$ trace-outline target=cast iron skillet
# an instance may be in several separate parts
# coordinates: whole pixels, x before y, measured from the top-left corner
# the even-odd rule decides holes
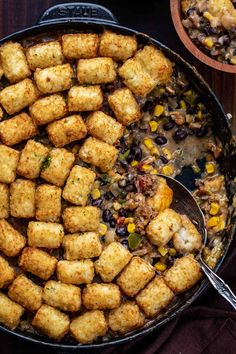
[[[19,31],[0,40],[0,45],[9,40],[16,41],[20,41],[36,37],[51,34],[55,32],[59,33],[68,31],[93,31],[99,33],[105,28],[127,35],[136,35],[139,43],[145,44],[150,43],[162,49],[164,53],[184,71],[193,86],[200,94],[211,112],[214,119],[214,134],[219,137],[224,147],[224,152],[220,162],[223,174],[225,175],[229,199],[231,205],[234,192],[233,181],[236,175],[236,141],[231,132],[229,120],[218,100],[210,88],[203,79],[197,72],[195,68],[190,65],[177,54],[158,41],[146,35],[125,27],[119,25],[114,15],[107,9],[99,5],[87,3],[68,3],[54,6],[45,11],[39,18],[35,26]],[[203,291],[207,285],[205,278],[199,285],[179,297],[167,313],[155,319],[150,321],[143,327],[124,336],[120,337],[109,338],[109,340],[86,345],[80,345],[66,339],[58,343],[54,341],[35,333],[26,332],[16,329],[14,332],[0,325],[0,331],[2,331],[33,343],[41,344],[52,348],[56,348],[62,352],[70,351],[75,352],[81,349],[96,349],[124,343],[152,332],[167,323],[186,309]],[[224,236],[224,253],[216,268],[218,270],[227,252],[236,228],[235,220],[230,215],[230,221]],[[189,175],[182,174],[181,181],[188,187],[189,181]]]

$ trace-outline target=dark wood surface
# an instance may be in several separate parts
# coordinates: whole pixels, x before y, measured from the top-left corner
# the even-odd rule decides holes
[[[236,106],[235,102],[236,96],[236,86],[235,75],[216,71],[206,66],[194,58],[187,51],[180,41],[176,33],[171,19],[169,7],[169,0],[154,0],[152,1],[144,0],[141,5],[137,0],[135,6],[129,1],[118,0],[110,1],[96,1],[90,0],[90,2],[98,3],[107,7],[115,14],[120,24],[136,29],[142,32],[146,33],[159,40],[180,54],[187,60],[197,67],[199,71],[204,77],[218,97],[224,107],[226,112],[230,112],[233,116],[232,120],[235,129],[236,127]],[[19,30],[33,25],[36,23],[39,16],[44,10],[50,6],[61,3],[71,1],[41,0],[0,0],[0,38]],[[20,348],[17,341],[13,338],[1,334],[0,354],[37,353],[48,352],[47,349],[32,351],[33,347],[27,351],[25,346]]]

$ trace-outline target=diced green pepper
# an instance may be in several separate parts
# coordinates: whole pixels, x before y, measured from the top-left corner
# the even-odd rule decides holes
[[[136,233],[131,233],[128,238],[128,244],[130,249],[133,250],[137,248],[140,244],[142,240],[142,236],[140,234]]]

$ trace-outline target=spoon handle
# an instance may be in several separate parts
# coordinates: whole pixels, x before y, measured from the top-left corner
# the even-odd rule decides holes
[[[218,292],[222,297],[224,297],[236,310],[236,297],[228,285],[212,270],[206,265],[204,261],[201,258],[199,259],[201,267],[203,271],[213,286]]]

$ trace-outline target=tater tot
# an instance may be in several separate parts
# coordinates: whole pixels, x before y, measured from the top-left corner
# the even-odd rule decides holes
[[[40,143],[33,140],[28,140],[24,148],[21,152],[19,162],[17,168],[17,174],[26,178],[30,179],[34,179],[38,177],[39,177],[41,169],[43,162],[49,153],[49,149],[47,147]]]
[[[122,136],[124,132],[124,127],[118,122],[113,118],[106,114],[101,111],[97,111],[90,114],[86,122],[88,133],[94,137],[112,145],[118,141]]]
[[[43,301],[48,305],[55,307],[57,307],[64,311],[70,311],[74,312],[79,310],[81,305],[81,290],[79,287],[69,284],[65,284],[52,280],[48,280],[50,281],[47,281],[44,287],[43,294]]]
[[[186,215],[181,215],[181,223],[182,223],[181,227],[173,236],[173,243],[176,250],[181,253],[184,254],[190,253],[196,251],[200,249],[202,245],[202,237],[198,231],[195,226],[189,219]]]
[[[136,100],[131,91],[127,88],[116,89],[112,94],[111,93],[108,97],[108,102],[116,117],[118,121],[122,124],[126,126],[132,123],[141,119],[141,114],[139,106]]]
[[[11,115],[17,113],[34,102],[35,102],[38,97],[38,93],[37,89],[33,83],[30,79],[25,79],[14,85],[8,86],[2,90],[0,92],[0,102],[7,113]]]
[[[35,199],[36,183],[30,180],[26,180],[22,179],[18,178],[20,179],[17,179],[11,184],[10,189],[10,210],[11,216],[13,216],[19,218],[31,218],[35,216]]]
[[[75,160],[75,155],[71,152],[63,148],[55,148],[51,150],[47,160],[47,164],[44,164],[41,174],[41,177],[48,182],[60,187],[63,186],[69,174]]]
[[[26,56],[30,67],[33,71],[39,68],[43,69],[52,66],[58,65],[63,63],[64,59],[62,52],[62,49],[60,44],[59,41],[49,41],[51,42],[46,42],[34,45],[26,49]]]
[[[99,49],[99,54],[100,56],[111,57],[115,60],[119,60],[123,61],[133,56],[137,49],[137,41],[135,37],[133,36],[129,36],[118,34],[115,33],[107,30],[105,30],[102,35],[101,37]]]
[[[146,233],[148,238],[154,245],[159,246],[164,246],[170,241],[174,234],[175,233],[180,229],[181,225],[181,216],[172,209],[168,208],[163,211],[160,212],[149,224],[146,230]]]
[[[65,100],[61,95],[57,94],[52,94],[54,95],[47,96],[40,99],[35,102],[30,106],[29,110],[32,117],[38,126],[39,125],[43,125],[64,117],[67,113],[67,105]]]
[[[30,76],[31,72],[29,67],[22,47],[20,43],[7,42],[0,47],[0,58],[4,74],[8,80],[12,83],[14,83],[26,78]]]
[[[9,217],[9,213],[10,209],[9,200],[10,196],[9,187],[7,184],[1,183],[0,184],[0,219],[4,218],[5,219]]]
[[[138,305],[134,302],[129,301],[122,304],[121,305],[121,306],[116,309],[110,311],[108,318],[108,322],[109,326],[113,331],[117,331],[122,334],[123,334],[130,331],[140,327],[144,325],[145,318],[141,311],[139,309]]]
[[[132,58],[133,59],[128,59],[119,69],[119,75],[124,79],[124,83],[135,95],[139,96],[144,97],[156,86],[155,82],[151,77],[143,68],[141,64],[136,60]]]
[[[22,113],[10,119],[4,121],[0,123],[0,137],[3,143],[9,146],[11,146],[16,144],[22,141],[30,138],[34,136],[38,133],[37,127],[36,125],[30,116],[26,113]]]
[[[47,184],[42,184],[37,187],[35,196],[36,206],[36,219],[42,221],[54,222],[58,222],[60,221],[61,213],[61,196],[62,192],[61,188]]]
[[[104,282],[111,282],[122,270],[129,262],[132,257],[132,254],[123,246],[118,242],[112,242],[104,249],[99,258],[95,263],[95,269],[96,271],[100,276]]]
[[[86,206],[84,207],[69,207],[64,210],[62,216],[65,228],[68,232],[72,233],[82,231],[80,232],[91,231],[97,231],[99,227],[100,209],[96,207],[92,206]]]
[[[62,48],[64,56],[69,59],[91,58],[96,57],[99,43],[99,37],[97,34],[87,33],[78,33],[74,34],[66,34],[62,36]]]
[[[159,177],[158,176],[157,185],[157,186],[152,197],[150,197],[146,200],[152,209],[158,212],[162,211],[167,208],[169,208],[173,200],[173,193],[172,189],[168,186],[165,178]]]
[[[58,280],[64,283],[69,284],[79,285],[82,284],[87,284],[92,282],[94,277],[94,266],[92,261],[88,259],[84,260],[78,261],[71,261],[63,260],[58,262],[57,267],[57,276]]]
[[[201,278],[202,274],[200,266],[193,256],[189,255],[190,256],[185,256],[176,260],[173,266],[165,272],[164,276],[164,280],[168,286],[175,293],[181,293],[189,289]]]
[[[68,316],[57,309],[53,307],[43,304],[39,309],[33,319],[32,324],[35,327],[40,331],[47,336],[56,340],[58,340],[62,338],[69,330],[70,321]]]
[[[135,56],[135,60],[139,62],[149,75],[155,80],[156,84],[162,84],[168,82],[172,74],[172,65],[169,59],[167,59],[163,53],[152,45],[146,45],[143,49],[137,52]]]
[[[61,64],[63,65],[59,65],[43,69],[36,69],[34,76],[39,91],[45,94],[48,93],[55,93],[61,91],[67,90],[71,87],[72,83],[72,78],[74,77],[74,73],[72,68],[70,64]]]
[[[79,140],[85,137],[87,133],[86,125],[85,124],[81,116],[79,115],[74,115],[67,117],[49,124],[46,129],[48,134],[49,140],[57,147],[62,147],[74,141]]]
[[[42,222],[30,221],[28,225],[27,231],[28,241],[28,245],[34,247],[42,247],[51,249],[60,247],[64,234],[63,226],[61,224],[49,222]]]
[[[101,336],[105,335],[108,329],[108,326],[103,312],[98,310],[92,310],[94,311],[89,311],[85,313],[80,316],[73,319],[70,325],[70,331],[72,335],[78,342],[83,344],[91,342]]]
[[[86,59],[81,59],[78,61],[77,70],[77,78],[79,83],[84,84],[96,84],[113,82],[115,80],[116,76],[115,64],[113,60],[110,58],[100,57],[96,57],[98,58]]]
[[[85,140],[85,141],[80,149],[79,154],[80,159],[85,162],[93,165],[100,168],[102,172],[106,172],[112,169],[117,159],[118,155],[118,150],[114,147],[93,137],[89,137],[89,138]]]
[[[94,310],[101,309],[99,310],[112,309],[119,307],[121,300],[121,293],[118,286],[114,284],[110,284],[94,283],[93,284],[89,284],[83,289],[82,298],[83,304],[87,309]]]
[[[51,277],[55,270],[57,263],[57,259],[51,256],[46,252],[36,248],[32,247],[25,247],[20,257],[19,262],[19,266],[24,270],[38,276],[39,277],[45,280],[46,280]]]
[[[0,294],[0,323],[1,323],[13,330],[17,327],[20,321],[20,317],[22,316],[24,312],[24,308],[18,304],[9,299],[5,294],[1,293]]]
[[[16,302],[25,308],[31,311],[33,311],[38,310],[42,303],[42,291],[43,289],[39,286],[37,285],[25,276],[26,275],[21,274],[16,278],[10,286],[9,288],[8,295],[10,299]]]
[[[3,288],[7,286],[13,281],[15,277],[15,273],[14,269],[10,266],[7,260],[0,255],[0,288]]]
[[[63,239],[63,246],[65,250],[64,258],[68,260],[76,260],[96,257],[100,256],[100,255],[102,251],[102,246],[99,238],[99,234],[95,232],[85,232],[87,233],[78,234],[66,235]]]
[[[20,155],[19,151],[16,150],[3,145],[0,145],[0,167],[1,165],[0,172],[0,182],[10,184],[8,183],[12,183],[15,180],[17,167]]]
[[[14,257],[19,254],[21,250],[22,250],[26,243],[26,241],[25,237],[12,227],[10,223],[9,223],[4,219],[0,219],[0,249],[6,256],[10,257]]]
[[[125,294],[132,297],[136,295],[140,290],[144,288],[147,283],[155,276],[155,271],[153,267],[146,261],[140,257],[135,256],[126,267],[119,276],[117,280],[117,283]]]
[[[151,318],[157,315],[161,310],[166,308],[174,298],[174,294],[161,277],[155,277],[144,289],[140,291],[136,298],[137,303],[142,310],[146,316]]]
[[[70,172],[69,178],[68,178],[62,194],[63,198],[68,201],[74,204],[84,206],[86,205],[89,194],[91,191],[93,187],[96,176],[96,174],[91,170],[77,165],[75,166],[74,166]]]
[[[74,86],[69,90],[68,95],[68,107],[70,112],[83,111],[92,111],[100,109],[102,105],[103,101],[103,94],[100,86],[99,85],[96,85],[92,86]]]
[[[3,74],[4,76],[4,73],[1,63],[0,64],[0,79],[1,81]]]

